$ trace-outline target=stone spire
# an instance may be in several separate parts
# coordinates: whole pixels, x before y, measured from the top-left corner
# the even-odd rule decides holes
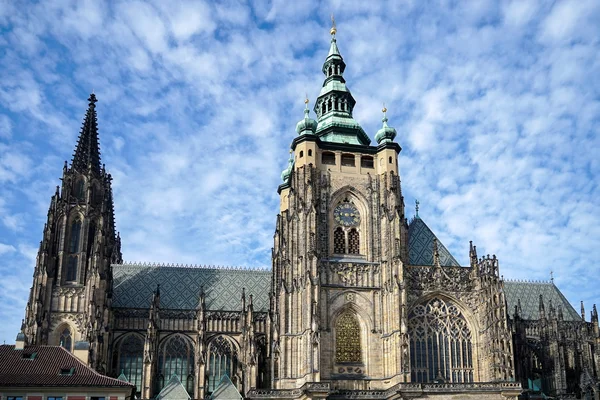
[[[95,175],[100,175],[100,154],[98,137],[97,116],[95,108],[95,104],[97,101],[95,94],[93,92],[88,99],[89,105],[80,133],[71,165],[74,169],[81,173],[86,172],[89,167]]]
[[[336,37],[337,29],[333,20],[333,25],[330,31],[331,35],[330,50],[322,68],[325,78],[321,91],[315,103],[314,110],[318,118],[317,134],[322,140],[330,142],[368,145],[371,141],[360,125],[352,117],[353,109],[356,102],[346,85],[343,75],[346,65],[339,51]]]

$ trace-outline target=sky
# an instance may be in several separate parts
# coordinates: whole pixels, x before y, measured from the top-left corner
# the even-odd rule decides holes
[[[600,246],[600,140],[597,130],[600,120],[600,3],[596,0],[554,1],[365,1],[361,0],[303,1],[274,0],[201,2],[60,0],[27,2],[0,0],[0,342],[13,343],[22,319],[51,195],[60,181],[64,159],[70,161],[92,90],[96,93],[102,160],[113,179],[117,230],[121,232],[124,260],[269,268],[281,172],[285,168],[296,122],[303,118],[304,96],[314,102],[323,82],[321,68],[329,48],[330,14],[336,15],[338,45],[347,65],[345,79],[357,102],[353,115],[372,139],[381,125],[382,102],[388,109],[389,125],[397,128],[400,146],[400,175],[409,217],[413,215],[415,198],[420,202],[419,214],[461,264],[468,265],[469,239],[478,247],[479,254],[497,254],[504,279],[549,280],[552,270],[555,282],[578,311],[582,299],[589,313],[592,303],[600,301],[598,250]]]

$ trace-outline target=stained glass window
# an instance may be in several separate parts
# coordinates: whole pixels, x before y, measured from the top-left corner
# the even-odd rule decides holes
[[[177,375],[183,385],[187,390],[190,395],[193,395],[194,373],[194,352],[193,347],[189,339],[179,333],[172,336],[163,344],[159,353],[159,374],[161,378],[159,384],[161,390],[173,375]]]
[[[335,230],[334,235],[334,253],[339,254],[344,254],[345,252],[345,237],[344,232],[341,227],[339,227]]]
[[[354,314],[350,312],[344,312],[338,319],[336,325],[336,363],[359,363],[362,361],[360,324]]]
[[[221,336],[219,336],[211,341],[208,349],[209,355],[208,372],[207,370],[208,378],[208,392],[210,393],[214,391],[218,385],[222,377],[226,374],[230,377],[234,376],[237,365],[237,355],[235,349],[228,340]]]
[[[472,336],[467,322],[458,308],[450,302],[434,298],[425,303],[416,306],[409,315],[409,329],[411,352],[411,373],[413,382],[473,382]]]
[[[360,252],[360,243],[359,234],[357,230],[352,228],[348,234],[348,253],[351,254],[359,254]]]
[[[69,327],[65,327],[61,333],[60,336],[59,341],[59,345],[64,348],[68,351],[70,352],[72,349],[72,335],[70,330]]]
[[[136,392],[141,392],[143,365],[143,354],[144,344],[142,338],[136,335],[131,334],[121,341],[119,352],[119,373],[123,373],[127,377],[128,381],[136,386]]]

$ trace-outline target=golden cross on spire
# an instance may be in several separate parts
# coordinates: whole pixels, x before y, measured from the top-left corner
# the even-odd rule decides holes
[[[330,30],[330,34],[334,37],[337,32],[337,30],[334,16],[332,13],[331,16],[332,26]]]

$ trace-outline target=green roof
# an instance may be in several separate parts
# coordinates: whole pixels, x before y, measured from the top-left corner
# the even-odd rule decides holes
[[[243,398],[235,386],[232,382],[227,374],[224,374],[219,383],[217,387],[211,395],[210,398],[212,400],[240,400]]]
[[[420,217],[416,217],[409,223],[409,265],[433,265],[433,245],[434,239],[437,239],[438,250],[440,261],[440,265],[445,266],[461,266],[442,243]]]
[[[160,283],[160,306],[164,309],[196,309],[199,303],[201,290],[205,292],[206,310],[241,311],[241,289],[245,289],[246,296],[253,295],[253,303],[255,311],[268,311],[269,305],[268,293],[270,286],[271,273],[269,270],[231,269],[208,267],[192,267],[146,264],[112,264],[113,274],[113,306],[124,308],[149,308],[154,290]]]
[[[550,308],[550,301],[558,313],[559,306],[562,308],[564,321],[580,321],[581,317],[556,286],[551,282],[504,281],[504,288],[507,304],[507,311],[509,315],[513,315],[515,307],[520,299],[521,306],[521,318],[531,320],[535,320],[539,319],[539,296],[542,295],[546,315],[548,315]]]

